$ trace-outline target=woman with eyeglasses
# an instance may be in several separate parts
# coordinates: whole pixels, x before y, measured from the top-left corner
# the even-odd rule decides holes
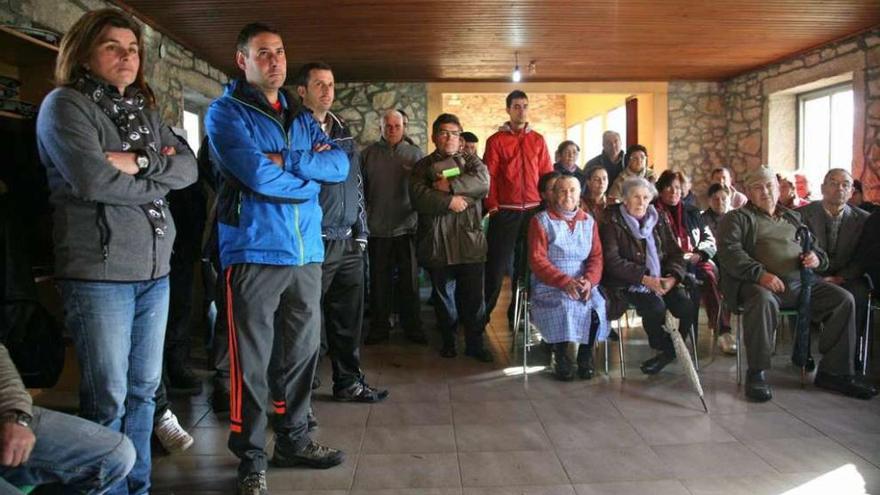
[[[126,480],[116,485],[109,493],[138,494],[150,492],[151,446],[155,394],[162,370],[163,341],[169,303],[169,263],[175,230],[164,196],[172,189],[182,189],[197,179],[195,158],[160,119],[153,95],[144,80],[143,41],[139,25],[116,8],[87,12],[73,25],[61,42],[55,72],[57,87],[43,101],[37,123],[39,153],[47,171],[54,211],[55,275],[63,297],[66,326],[73,335],[80,367],[80,412],[83,417],[124,433],[133,441],[138,457]]]

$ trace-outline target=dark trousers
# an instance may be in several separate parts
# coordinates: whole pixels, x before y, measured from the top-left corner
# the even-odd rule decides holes
[[[485,324],[485,308],[483,300],[484,263],[473,263],[429,268],[428,270],[437,295],[434,307],[438,325],[445,344],[454,343],[456,329],[460,322],[464,328],[467,348],[477,349],[482,347]]]
[[[813,279],[810,309],[812,322],[821,322],[823,327],[819,343],[819,350],[823,355],[818,369],[834,374],[852,375],[854,370],[855,336],[855,302],[852,295],[846,289],[826,282],[820,279]],[[784,280],[786,288],[782,294],[776,294],[756,284],[746,283],[741,286],[739,294],[744,310],[742,318],[743,337],[747,353],[748,366],[750,370],[770,370],[773,345],[773,333],[778,323],[780,308],[797,308],[800,291],[800,280]]]
[[[280,266],[249,264],[234,265],[226,270],[230,361],[230,428],[229,449],[240,459],[239,474],[243,475],[266,469],[265,438],[267,422],[266,409],[270,381],[283,387],[283,404],[274,404],[283,417],[275,423],[276,443],[285,448],[299,449],[309,442],[307,416],[310,406],[312,381],[315,373],[320,342],[320,300],[321,266],[315,262],[302,266]],[[276,354],[287,366],[280,370],[275,370],[267,377],[270,360]]]
[[[370,278],[370,332],[378,335],[387,334],[391,328],[390,319],[394,304],[394,298],[392,294],[396,294],[402,326],[405,332],[411,334],[421,334],[420,305],[418,291],[418,270],[415,251],[414,235],[404,235],[391,238],[379,237],[370,237],[368,243]],[[397,285],[393,283],[395,270],[397,274]]]
[[[328,240],[324,242],[325,260],[322,266],[322,306],[323,316],[321,354],[328,354],[332,362],[334,390],[344,389],[362,378],[360,354],[363,317],[363,258],[361,249],[353,238],[344,240]]]
[[[211,340],[210,354],[211,364],[214,374],[212,381],[214,390],[229,393],[230,373],[227,300],[225,279],[221,276],[215,276],[214,301],[216,309],[216,317],[213,323],[213,336]]]
[[[695,314],[694,306],[689,294],[681,286],[677,286],[661,297],[651,292],[647,293],[625,291],[624,295],[625,299],[636,308],[636,311],[642,319],[644,329],[648,335],[649,345],[653,349],[665,352],[674,352],[672,341],[670,337],[663,328],[667,309],[679,320],[679,331],[684,338],[688,335],[690,327],[693,323]]]
[[[190,333],[195,263],[177,260],[172,256],[169,278],[169,305],[163,356],[163,375],[156,393],[155,400],[156,404],[155,413],[156,418],[161,417],[169,407],[167,392],[169,374],[179,373],[187,364],[189,357],[191,345],[191,338]]]
[[[515,248],[521,235],[524,221],[530,217],[529,211],[500,210],[490,217],[487,235],[488,251],[485,266],[485,313],[488,320],[497,302],[503,282],[504,276],[509,274]]]

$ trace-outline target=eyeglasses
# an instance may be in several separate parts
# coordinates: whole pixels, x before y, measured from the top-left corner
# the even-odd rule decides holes
[[[448,137],[458,137],[461,135],[461,131],[457,131],[447,130],[442,129],[438,131],[438,135]]]

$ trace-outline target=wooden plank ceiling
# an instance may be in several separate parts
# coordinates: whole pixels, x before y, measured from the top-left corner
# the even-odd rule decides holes
[[[291,72],[304,62],[321,59],[332,65],[338,81],[508,81],[517,51],[524,81],[578,81],[704,79],[721,80],[849,34],[880,24],[880,0],[600,0],[594,1],[516,0],[407,0],[292,1],[288,0],[116,0],[120,6],[145,19],[217,67],[236,75],[232,54],[236,35],[245,22],[266,21],[282,31]],[[536,61],[536,74],[527,74],[529,61]]]

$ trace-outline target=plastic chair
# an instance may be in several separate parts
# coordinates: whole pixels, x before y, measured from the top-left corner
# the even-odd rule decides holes
[[[731,313],[732,325],[733,323],[736,339],[736,362],[737,384],[742,384],[743,378],[743,367],[742,363],[743,347],[742,341],[743,337],[742,320],[743,307],[741,305],[734,308],[727,306]],[[781,309],[778,316],[782,319],[794,317],[797,322],[798,314],[797,310],[785,309]],[[777,339],[778,333],[774,328],[773,333],[774,352]],[[722,308],[727,304],[722,298]]]
[[[699,371],[696,335],[694,329],[696,322],[689,329],[693,358],[696,370]],[[618,331],[619,339],[619,353],[621,365],[621,378],[625,378],[624,342],[624,335],[622,331]],[[636,308],[632,305],[629,305],[624,313],[617,321],[618,330],[621,326],[620,321],[625,321],[625,327],[628,333],[632,330],[629,319],[629,315],[630,311],[636,312]],[[605,369],[607,375],[608,373],[608,358],[607,339],[606,341],[605,352],[606,362]]]

